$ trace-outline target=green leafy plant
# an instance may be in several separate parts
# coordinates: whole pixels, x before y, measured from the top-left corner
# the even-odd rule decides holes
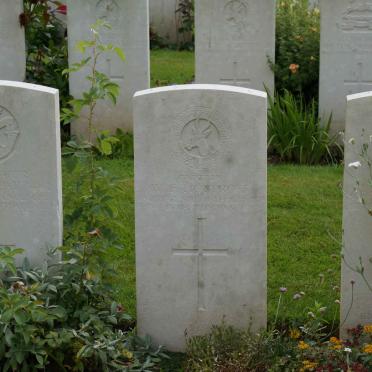
[[[316,164],[336,162],[342,153],[342,148],[338,145],[336,136],[330,136],[330,130],[332,115],[325,121],[318,117],[316,107],[315,101],[312,101],[310,105],[306,106],[302,100],[297,100],[290,92],[285,91],[283,96],[279,95],[274,98],[269,94],[268,135],[269,140],[268,143],[270,154],[278,157],[280,161],[311,165]]]
[[[114,159],[119,158],[132,158],[132,160],[134,156],[133,139],[133,135],[125,132],[122,129],[118,128],[117,129],[114,136],[108,131],[102,131],[97,138],[97,145],[96,145],[99,150],[96,155],[106,158]],[[101,151],[102,146],[106,141],[108,137],[111,144],[111,152],[109,155],[105,155],[103,151]]]
[[[100,278],[90,271],[86,261],[76,249],[63,251],[65,259],[58,263],[59,251],[50,252],[54,262],[58,262],[52,265],[44,264],[42,268],[31,268],[26,259],[21,267],[16,269],[14,259],[23,250],[4,247],[0,249],[0,365],[1,371],[35,371],[40,370],[61,371],[145,371],[153,367],[165,356],[160,349],[152,349],[149,340],[141,340],[130,331],[131,319],[125,312],[123,306],[112,300],[110,288]]]
[[[106,53],[114,53],[124,61],[125,57],[121,49],[111,44],[102,44],[100,37],[100,31],[111,26],[99,19],[96,24],[91,26],[93,39],[79,42],[76,47],[84,56],[81,62],[72,65],[70,69],[64,71],[64,73],[72,73],[85,69],[89,72],[87,79],[90,84],[89,90],[83,93],[81,98],[74,98],[69,103],[70,107],[63,109],[63,123],[69,123],[78,118],[86,127],[87,138],[80,142],[73,140],[69,141],[64,152],[67,167],[71,171],[78,169],[79,177],[75,187],[76,193],[79,197],[75,204],[76,208],[67,214],[66,221],[68,227],[66,236],[67,242],[80,242],[83,252],[87,250],[96,253],[89,257],[95,257],[100,260],[106,249],[111,246],[118,246],[115,232],[107,227],[107,219],[118,223],[116,204],[112,194],[116,191],[120,191],[116,178],[111,176],[101,167],[96,164],[96,154],[107,156],[112,155],[113,145],[119,141],[116,137],[96,129],[94,112],[98,101],[109,100],[115,105],[120,92],[119,85],[111,81],[108,76],[101,72],[97,68],[99,61]],[[84,121],[83,110],[86,115]]]
[[[61,107],[65,107],[70,98],[69,93],[68,77],[61,72],[68,67],[67,41],[65,35],[64,25],[56,16],[59,7],[63,3],[55,0],[50,1],[42,0],[24,0],[24,10],[20,17],[21,24],[25,27],[26,43],[27,48],[26,81],[52,87],[58,89],[60,93]]]
[[[269,60],[270,65],[275,74],[275,82],[278,93],[283,94],[285,90],[289,91],[297,98],[302,98],[309,104],[313,99],[317,100],[319,83],[319,61],[320,39],[320,13],[318,8],[309,8],[307,0],[283,0],[277,2],[276,29],[276,54],[275,63]]]

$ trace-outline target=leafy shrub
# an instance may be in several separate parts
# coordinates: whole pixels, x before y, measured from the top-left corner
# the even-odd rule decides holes
[[[307,103],[313,99],[317,100],[319,83],[319,60],[320,38],[320,14],[318,8],[309,9],[307,0],[282,0],[277,2],[276,31],[276,57],[275,64],[269,61],[275,75],[276,90],[282,95],[286,89],[298,98],[303,97]]]
[[[149,341],[138,339],[129,328],[131,322],[123,307],[112,300],[111,290],[92,269],[87,260],[87,253],[83,247],[63,250],[66,260],[49,266],[46,262],[42,268],[31,269],[26,259],[21,268],[15,269],[14,257],[23,251],[19,249],[1,248],[0,253],[0,363],[1,371],[35,371],[39,370],[62,371],[72,370],[77,371],[137,371],[152,367],[164,356],[160,349],[152,351]],[[52,261],[57,261],[56,251]]]
[[[58,1],[34,0],[24,0],[24,12],[20,16],[21,23],[25,26],[27,51],[27,58],[26,79],[28,82],[35,83],[59,89],[60,92],[61,106],[64,107],[69,99],[69,89],[68,78],[61,72],[68,67],[68,62],[67,41],[65,37],[63,24],[56,18],[56,13],[52,9],[52,3],[56,6],[61,3]]]
[[[268,144],[271,155],[278,157],[280,161],[311,165],[315,164],[335,162],[342,153],[342,148],[338,145],[336,137],[330,135],[331,116],[325,121],[318,117],[314,99],[307,107],[301,99],[297,100],[290,92],[285,91],[283,96],[278,95],[274,98],[269,95],[268,132],[269,139]]]

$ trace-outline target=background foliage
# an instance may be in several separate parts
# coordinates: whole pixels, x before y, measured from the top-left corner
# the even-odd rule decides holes
[[[320,27],[320,13],[318,8],[309,9],[308,4],[308,0],[282,0],[277,2],[276,29],[276,57],[275,64],[270,61],[269,62],[275,74],[275,81],[276,89],[279,94],[283,94],[286,89],[296,97],[302,97],[306,103],[310,103],[312,99],[318,100],[319,74]]]

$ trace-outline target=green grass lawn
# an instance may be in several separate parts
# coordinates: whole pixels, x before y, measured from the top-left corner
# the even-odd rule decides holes
[[[194,53],[189,51],[177,51],[179,52],[163,49],[151,51],[151,87],[170,85],[190,83],[194,80]]]

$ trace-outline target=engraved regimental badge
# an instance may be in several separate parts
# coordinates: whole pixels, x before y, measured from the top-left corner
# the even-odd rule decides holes
[[[0,161],[6,159],[11,155],[15,148],[17,140],[20,134],[20,130],[16,121],[12,114],[6,109],[0,106]]]
[[[228,151],[229,145],[229,132],[225,123],[221,121],[221,116],[214,111],[206,107],[196,107],[180,115],[177,126],[178,146],[177,151],[188,166],[196,170],[207,170],[214,167],[220,157]]]

